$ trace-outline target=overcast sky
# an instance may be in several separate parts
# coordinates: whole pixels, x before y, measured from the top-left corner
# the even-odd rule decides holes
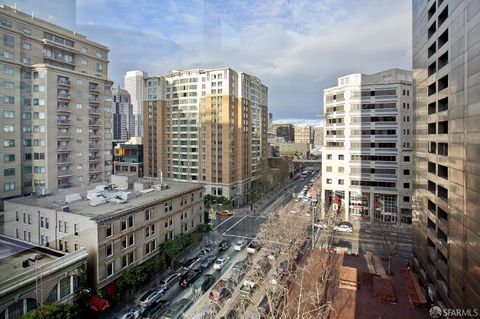
[[[110,59],[109,74],[111,79],[123,87],[123,75],[127,70],[140,69],[154,75],[162,75],[174,69],[229,66],[237,71],[243,71],[259,77],[269,88],[269,109],[275,120],[294,119],[314,119],[323,112],[323,89],[336,85],[338,76],[354,73],[372,73],[390,68],[400,68],[411,69],[411,0],[246,0],[134,0],[76,0],[76,30],[90,38],[110,47]],[[71,14],[66,14],[74,0],[10,0],[21,5],[33,4],[43,8],[39,14],[57,23],[72,27]]]

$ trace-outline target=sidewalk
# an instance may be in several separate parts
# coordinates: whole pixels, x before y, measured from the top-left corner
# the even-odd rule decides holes
[[[108,319],[121,318],[126,311],[135,305],[135,301],[147,290],[158,286],[162,278],[171,272],[175,272],[181,269],[182,265],[186,260],[195,256],[199,253],[198,252],[203,245],[201,240],[198,244],[193,244],[187,248],[184,252],[176,261],[174,265],[173,269],[167,269],[160,273],[155,274],[151,280],[144,286],[140,289],[138,291],[134,298],[134,304],[127,304],[121,301],[119,301],[115,307],[113,307],[106,312],[101,314],[100,317],[102,319]]]

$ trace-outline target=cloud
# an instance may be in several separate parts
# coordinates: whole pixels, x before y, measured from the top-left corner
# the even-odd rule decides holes
[[[173,69],[226,66],[258,76],[269,88],[269,107],[275,119],[301,118],[310,119],[322,112],[323,89],[336,85],[337,77],[352,73],[372,73],[390,68],[411,68],[411,1],[383,0],[354,1],[338,0],[309,1],[305,0],[236,1],[232,0],[158,1],[138,0],[133,7],[130,1],[80,0],[77,6],[77,17],[82,33],[110,47],[110,75],[116,82],[121,82],[124,72],[131,69],[142,69],[151,74],[163,74]],[[95,21],[96,26],[88,26],[88,21]]]

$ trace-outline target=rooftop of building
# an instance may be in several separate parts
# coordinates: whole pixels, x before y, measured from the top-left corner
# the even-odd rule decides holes
[[[160,185],[160,179],[141,178],[139,179],[133,176],[123,176],[129,179],[129,184],[133,184],[132,180],[136,180],[143,185],[144,191],[135,190],[131,187],[126,190],[113,189],[110,191],[104,191],[105,197],[112,197],[121,193],[130,192],[131,197],[124,203],[118,203],[110,202],[102,203],[96,206],[91,206],[87,196],[88,191],[93,191],[95,187],[105,185],[100,183],[84,187],[71,188],[57,191],[51,195],[40,197],[33,195],[25,197],[20,197],[6,201],[6,203],[14,203],[62,211],[64,207],[68,206],[69,212],[75,214],[85,216],[97,221],[113,218],[139,208],[149,206],[155,202],[161,202],[178,197],[196,190],[203,188],[205,184],[190,182],[179,182],[166,180],[162,183],[168,187],[160,189],[155,185]],[[80,194],[81,200],[68,203],[65,202],[67,195]]]
[[[39,247],[26,242],[21,241],[0,235],[0,287],[4,281],[10,278],[15,277],[31,269],[36,262],[38,266],[45,264],[65,255],[64,253],[59,252],[43,247]],[[23,264],[27,259],[30,266],[26,267]]]

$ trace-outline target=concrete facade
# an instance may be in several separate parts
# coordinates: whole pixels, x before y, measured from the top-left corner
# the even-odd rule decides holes
[[[294,140],[294,129],[292,124],[272,124],[272,129],[276,132],[276,136],[284,138],[286,142],[293,142]]]
[[[478,309],[480,305],[480,255],[479,251],[480,241],[480,103],[480,2],[455,0],[431,1],[413,0],[413,61],[415,128],[415,165],[413,243],[414,267],[423,283],[430,298],[442,308]]]
[[[33,192],[41,188],[47,188],[53,190],[108,180],[111,172],[111,87],[112,83],[108,78],[108,48],[92,41],[81,35],[35,18],[5,6],[0,6],[0,28],[3,41],[0,48],[4,53],[0,59],[3,84],[0,88],[2,111],[0,118],[0,126],[2,130],[2,145],[0,149],[0,168],[2,179],[0,187],[0,199]]]
[[[81,249],[67,254],[43,247],[36,246],[21,240],[0,236],[0,249],[1,253],[0,268],[0,319],[19,319],[24,314],[36,308],[40,305],[72,300],[75,293],[79,287],[80,278],[85,271],[87,259],[87,250]]]
[[[322,209],[327,209],[334,203],[339,204],[344,213],[343,218],[348,221],[351,213],[367,215],[374,219],[395,222],[411,222],[412,167],[413,129],[412,84],[412,71],[392,69],[370,75],[354,74],[339,78],[338,86],[324,90],[324,142],[322,152],[322,187],[324,192]]]
[[[298,144],[307,144],[311,145],[313,142],[313,134],[312,127],[309,125],[294,124],[294,142]]]
[[[203,220],[203,184],[172,182],[167,182],[169,189],[155,190],[145,192],[129,190],[136,196],[123,204],[106,203],[93,207],[85,200],[87,190],[82,188],[73,189],[43,198],[25,197],[5,201],[5,235],[64,252],[76,251],[84,247],[88,253],[88,264],[89,284],[96,290],[100,290],[120,276],[123,270],[142,263],[152,257],[164,241],[172,239],[178,234],[192,232]],[[70,203],[65,203],[66,195],[79,193],[84,199]],[[160,182],[159,180],[141,180],[140,184],[149,187]]]

